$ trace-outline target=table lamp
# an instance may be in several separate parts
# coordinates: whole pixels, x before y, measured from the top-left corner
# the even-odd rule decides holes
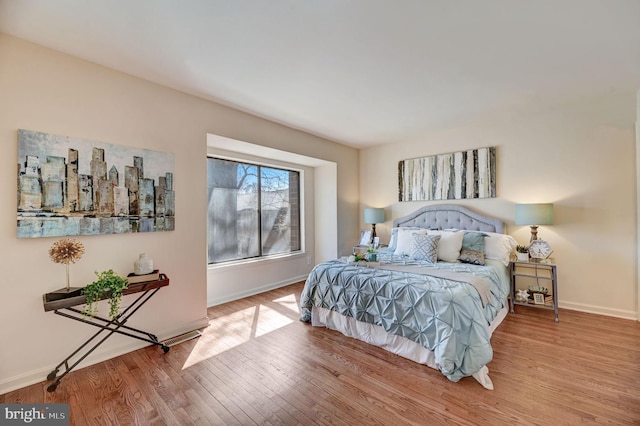
[[[539,225],[553,225],[553,203],[539,203],[535,204],[516,204],[515,225],[529,225],[531,230],[531,236],[530,243],[537,239],[537,229]]]
[[[364,224],[372,224],[372,238],[371,242],[373,242],[376,235],[376,224],[384,222],[385,219],[384,214],[384,208],[364,208]]]

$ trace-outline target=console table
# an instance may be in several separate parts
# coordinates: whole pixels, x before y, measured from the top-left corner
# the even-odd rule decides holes
[[[49,393],[55,391],[61,380],[108,338],[115,333],[121,334],[159,346],[166,354],[170,348],[158,340],[156,336],[148,332],[124,325],[138,310],[143,305],[162,288],[169,285],[169,278],[164,274],[159,274],[160,279],[131,284],[123,291],[123,296],[140,293],[132,303],[126,307],[113,319],[109,319],[96,316],[84,316],[81,310],[74,308],[76,306],[86,304],[86,296],[79,294],[68,297],[61,297],[59,293],[47,293],[43,295],[44,311],[54,311],[55,314],[100,328],[97,332],[61,362],[54,369],[47,377],[48,381],[57,380],[46,388]],[[103,332],[107,332],[102,338],[89,347],[90,343],[97,339]],[[64,365],[64,372],[58,377],[58,373]],[[70,359],[78,357],[76,361],[70,365]],[[100,300],[107,299],[107,295]]]

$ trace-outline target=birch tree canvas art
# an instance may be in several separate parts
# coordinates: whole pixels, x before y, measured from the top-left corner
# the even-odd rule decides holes
[[[17,238],[27,238],[165,231],[175,230],[174,154],[128,147],[21,129],[18,133],[18,159]]]
[[[487,147],[478,149],[405,160],[399,162],[399,201],[413,201],[480,198],[496,198],[496,147]]]

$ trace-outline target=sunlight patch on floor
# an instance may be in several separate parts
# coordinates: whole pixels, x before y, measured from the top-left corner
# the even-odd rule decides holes
[[[277,299],[276,299],[272,302],[277,303],[278,303],[284,307],[296,313],[296,314],[300,314],[300,310],[295,294],[290,294],[290,295]]]
[[[278,308],[262,304],[221,316],[210,320],[209,327],[205,330],[193,348],[183,366],[184,369],[242,344],[286,326],[294,322],[292,318],[280,312]],[[299,311],[295,295],[292,294],[272,301],[281,307],[298,315]]]
[[[259,309],[259,318],[256,325],[255,337],[261,336],[285,326],[292,323],[293,320],[271,308],[260,304]]]

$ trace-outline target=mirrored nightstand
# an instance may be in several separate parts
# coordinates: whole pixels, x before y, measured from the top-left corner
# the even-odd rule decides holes
[[[553,258],[536,261],[532,260],[528,261],[511,261],[509,265],[509,269],[511,285],[510,293],[511,309],[511,313],[515,313],[515,305],[523,305],[536,308],[553,310],[555,315],[555,322],[559,322],[558,313],[557,270],[555,262]],[[551,294],[541,294],[538,296],[524,300],[516,300],[516,294],[517,290],[526,290],[533,285],[539,287],[546,287],[551,283]],[[517,283],[518,279],[525,282],[527,285],[521,285],[519,289]]]

